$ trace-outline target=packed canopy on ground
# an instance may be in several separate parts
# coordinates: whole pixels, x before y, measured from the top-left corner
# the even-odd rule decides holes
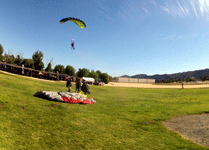
[[[73,103],[86,104],[93,104],[97,102],[92,98],[88,98],[84,96],[86,95],[77,93],[64,92],[60,92],[48,91],[38,91],[35,95],[35,96],[43,98],[54,101],[69,103]]]

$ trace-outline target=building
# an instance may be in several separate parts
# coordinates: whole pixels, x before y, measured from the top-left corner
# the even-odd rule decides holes
[[[116,82],[127,83],[151,83],[149,84],[155,83],[155,79],[147,79],[133,78],[125,78],[119,77]]]

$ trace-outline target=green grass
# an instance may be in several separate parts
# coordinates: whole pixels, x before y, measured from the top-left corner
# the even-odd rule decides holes
[[[25,78],[18,76],[7,75],[0,72],[0,149],[38,149],[36,150],[44,149],[48,150],[55,149],[129,149],[155,150],[189,149],[199,150],[208,149],[183,138],[178,134],[167,129],[162,123],[165,120],[176,116],[202,113],[209,112],[209,89],[151,89],[129,88],[120,88],[101,86],[89,86],[92,93],[87,96],[95,99],[98,103],[91,105],[84,105],[54,102],[32,96],[39,91],[66,91],[65,83],[59,82],[47,82]],[[73,91],[75,91],[75,85],[73,85]]]

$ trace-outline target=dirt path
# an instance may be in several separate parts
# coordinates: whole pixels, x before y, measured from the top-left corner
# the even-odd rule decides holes
[[[111,82],[107,84],[104,86],[120,87],[127,87],[142,88],[182,88],[182,85],[163,85],[151,84],[135,83],[123,83]],[[193,85],[184,84],[183,87],[186,88],[209,88],[209,84],[205,84]]]

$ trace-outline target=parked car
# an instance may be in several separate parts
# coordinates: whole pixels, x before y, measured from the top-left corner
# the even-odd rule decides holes
[[[95,82],[94,85],[98,85],[103,86],[106,84],[103,82]]]

